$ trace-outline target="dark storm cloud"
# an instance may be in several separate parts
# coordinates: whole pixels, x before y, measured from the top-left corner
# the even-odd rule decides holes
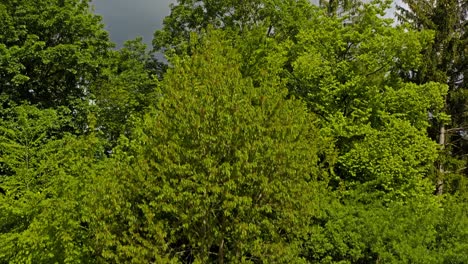
[[[103,20],[106,25],[106,29],[110,32],[111,39],[119,46],[125,41],[139,36],[143,37],[145,42],[149,44],[152,41],[154,30],[161,28],[164,17],[168,15],[170,11],[169,4],[175,2],[175,0],[94,0],[95,12],[103,17]]]

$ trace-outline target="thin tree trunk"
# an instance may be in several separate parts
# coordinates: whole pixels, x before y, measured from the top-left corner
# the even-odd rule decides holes
[[[217,262],[220,264],[224,264],[224,239],[222,239],[219,247],[218,256],[219,261]]]
[[[439,173],[437,179],[436,193],[437,195],[441,195],[443,194],[444,182],[443,177],[444,179],[445,170],[442,161],[440,161],[439,164]],[[443,125],[440,127],[439,138],[439,144],[442,151],[445,147],[446,141],[445,143],[446,136],[446,132],[445,125]]]

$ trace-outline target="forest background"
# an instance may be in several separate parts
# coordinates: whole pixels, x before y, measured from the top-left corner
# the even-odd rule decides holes
[[[461,263],[468,263],[468,185],[467,172],[468,135],[467,32],[467,2],[456,0],[407,0],[395,18],[384,18],[391,1],[321,1],[317,6],[306,0],[179,0],[154,36],[151,48],[139,38],[127,41],[121,48],[115,48],[99,16],[94,14],[88,1],[75,0],[37,1],[4,0],[0,4],[0,229],[0,263]],[[165,54],[163,63],[155,54]]]

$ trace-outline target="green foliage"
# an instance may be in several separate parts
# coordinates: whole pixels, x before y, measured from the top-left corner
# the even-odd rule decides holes
[[[383,202],[398,200],[406,200],[415,196],[431,194],[433,190],[430,183],[423,179],[431,172],[433,164],[437,157],[437,144],[429,139],[424,132],[412,127],[408,122],[393,120],[379,131],[373,130],[361,141],[355,142],[350,150],[339,158],[338,163],[342,177],[358,190],[355,195],[363,198],[365,203],[378,199]]]
[[[438,210],[435,203],[427,202],[422,199],[418,199],[408,204],[391,203],[384,207],[380,205],[363,205],[348,203],[344,205],[331,201],[331,205],[322,214],[317,220],[318,224],[312,226],[313,232],[308,243],[309,255],[309,261],[321,263],[442,263],[433,247],[437,245],[435,228],[437,221]]]
[[[298,245],[294,240],[311,213],[314,190],[313,179],[317,177],[317,132],[313,126],[313,118],[307,113],[304,104],[296,100],[285,100],[286,90],[273,80],[254,88],[249,78],[243,78],[240,73],[240,54],[215,32],[210,32],[196,48],[193,56],[174,57],[171,62],[173,66],[166,75],[162,85],[164,95],[155,110],[151,111],[138,125],[132,135],[133,140],[126,143],[128,150],[121,155],[131,163],[122,175],[132,191],[132,196],[139,198],[134,206],[139,209],[142,223],[138,232],[148,239],[139,246],[144,248],[146,243],[157,238],[151,235],[152,226],[164,226],[166,244],[171,248],[166,252],[184,262],[205,263],[217,259],[221,261],[251,263],[261,262],[295,262],[301,260],[297,257]]]
[[[18,104],[25,101],[43,108],[65,106],[75,112],[76,120],[75,129],[85,130],[84,120],[87,116],[86,109],[88,104],[89,84],[95,81],[100,75],[109,49],[112,45],[108,39],[108,34],[104,30],[99,18],[90,11],[87,1],[75,0],[53,1],[28,1],[6,0],[0,4],[0,22],[2,29],[0,35],[0,93]]]
[[[55,111],[50,109],[42,111],[33,106],[23,105],[11,108],[1,110],[2,118],[0,122],[1,161],[2,175],[21,174],[33,174],[43,158],[48,155],[48,148],[43,147],[51,142],[61,125],[67,121]]]
[[[298,35],[298,43],[294,47],[295,58],[292,64],[293,70],[293,77],[291,81],[291,89],[293,93],[306,99],[313,111],[326,116],[334,114],[338,110],[343,113],[346,117],[352,114],[365,115],[356,119],[368,118],[369,113],[362,111],[362,107],[373,108],[383,108],[375,97],[383,96],[387,89],[399,89],[404,85],[397,74],[419,64],[422,59],[419,52],[431,36],[424,32],[418,33],[402,27],[398,28],[391,27],[391,20],[378,18],[380,8],[372,6],[365,6],[361,14],[354,23],[348,25],[342,18],[328,18],[319,12]],[[439,100],[435,95],[424,100]]]
[[[82,226],[81,212],[82,188],[95,158],[91,140],[79,141],[70,136],[57,134],[57,128],[61,128],[62,116],[54,110],[40,110],[35,107],[26,105],[8,109],[1,124],[0,149],[1,154],[2,174],[0,178],[0,188],[2,192],[0,196],[0,263],[80,263],[89,257],[92,251],[86,244],[88,234],[86,227]]]
[[[411,74],[404,75],[406,79],[416,83],[425,83],[433,81],[447,84],[449,88],[444,107],[451,120],[438,120],[433,125],[431,131],[432,138],[436,139],[443,145],[439,165],[440,174],[438,178],[438,184],[439,194],[445,191],[454,193],[458,191],[467,192],[466,185],[462,184],[453,184],[453,182],[466,182],[465,169],[467,161],[466,156],[466,141],[461,135],[465,133],[468,125],[466,116],[468,101],[466,89],[467,85],[465,78],[468,69],[466,57],[467,50],[466,46],[467,40],[466,28],[467,18],[467,6],[465,2],[456,0],[428,1],[404,0],[405,6],[398,7],[398,17],[400,21],[407,23],[417,30],[432,30],[434,34],[434,41],[429,43],[420,51],[424,59],[421,64],[411,70]]]
[[[323,191],[318,198],[320,202],[320,209],[312,219],[308,231],[304,233],[305,241],[303,246],[304,254],[310,263],[462,263],[466,262],[466,243],[468,212],[463,204],[466,203],[466,198],[450,196],[440,199],[433,195],[421,193],[405,202],[388,202],[383,206],[378,198],[363,205],[359,200],[346,198],[346,194],[340,197],[340,193]]]
[[[406,83],[399,76],[401,71],[406,71],[423,60],[419,52],[431,36],[426,32],[415,32],[403,27],[391,27],[391,21],[378,17],[383,8],[370,4],[361,6],[360,11],[351,24],[344,23],[346,18],[329,17],[319,12],[305,29],[297,35],[298,43],[293,46],[295,57],[292,63],[292,77],[289,82],[291,92],[305,99],[310,109],[321,117],[322,134],[335,139],[335,147],[339,152],[334,169],[335,178],[330,179],[333,187],[341,186],[358,190],[357,194],[365,200],[380,199],[404,199],[420,192],[427,192],[426,184],[425,179],[432,171],[432,165],[437,158],[437,147],[425,133],[431,122],[428,112],[432,119],[443,119],[444,97],[447,91],[446,86],[436,83],[421,85]]]
[[[212,27],[229,31],[233,36],[242,35],[258,28],[264,31],[258,34],[271,37],[272,36],[278,39],[286,39],[293,38],[300,28],[310,17],[314,9],[310,2],[306,0],[246,0],[248,1],[224,0],[205,1],[201,0],[178,0],[176,4],[171,6],[171,14],[164,19],[164,25],[162,29],[155,32],[153,43],[154,48],[161,51],[176,49],[180,52],[184,50],[191,38],[191,33],[201,33],[209,27]]]
[[[104,72],[105,77],[94,84],[93,92],[97,115],[97,126],[111,145],[115,145],[118,138],[127,132],[128,121],[135,117],[141,116],[150,105],[155,103],[160,94],[157,89],[158,80],[156,76],[151,74],[150,64],[154,62],[151,54],[146,51],[146,45],[142,43],[142,38],[125,43],[123,48],[113,53]]]
[[[67,0],[49,2],[7,0],[0,3],[0,263],[401,263],[467,263],[468,239],[467,181],[463,171],[465,83],[452,81],[465,75],[464,49],[459,22],[466,18],[443,16],[450,10],[460,12],[466,7],[445,1],[423,6],[416,1],[409,1],[411,11],[402,15],[420,32],[382,17],[389,2],[321,1],[316,8],[308,0],[272,0],[220,1],[178,0],[153,43],[156,49],[165,51],[170,65],[161,65],[138,38],[127,42],[121,50],[109,51],[111,45],[98,17],[91,13],[87,1]],[[435,128],[446,126],[450,146],[439,150]],[[433,179],[443,180],[447,194],[434,196]]]

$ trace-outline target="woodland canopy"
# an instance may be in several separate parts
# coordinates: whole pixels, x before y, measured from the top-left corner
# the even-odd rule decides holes
[[[154,33],[153,47],[149,48],[139,39],[129,40],[121,49],[115,49],[99,16],[94,14],[90,3],[84,0],[2,0],[0,10],[0,263],[321,263],[326,264],[383,263],[421,263],[468,264],[468,82],[464,78],[468,69],[467,2],[456,0],[405,0],[394,18],[383,18],[390,1],[325,0],[316,5],[307,0],[178,0],[164,20],[164,27]],[[157,60],[162,52],[168,61]]]

